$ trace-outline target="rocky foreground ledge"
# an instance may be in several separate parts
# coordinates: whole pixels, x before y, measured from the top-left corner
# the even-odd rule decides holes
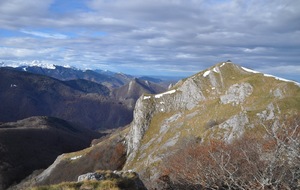
[[[107,170],[109,171],[98,171],[84,174],[79,176],[77,182],[66,182],[54,185],[48,186],[41,186],[32,188],[31,190],[43,190],[47,189],[56,190],[63,189],[86,190],[99,189],[97,190],[105,189],[109,189],[120,190],[124,189],[139,190],[146,190],[146,189],[143,183],[140,179],[137,173],[132,171],[113,171]]]
[[[118,171],[114,170],[116,171],[98,171],[84,174],[79,176],[77,182],[80,182],[90,180],[95,180],[99,181],[103,180],[120,179],[127,179],[129,180],[138,178],[138,174],[137,173],[132,171],[133,170],[123,171]]]

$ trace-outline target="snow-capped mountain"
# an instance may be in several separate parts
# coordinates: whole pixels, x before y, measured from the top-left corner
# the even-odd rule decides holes
[[[46,63],[36,60],[35,60],[31,62],[9,63],[3,62],[0,65],[2,67],[11,67],[16,68],[20,67],[24,68],[24,71],[26,71],[26,68],[29,67],[39,67],[47,69],[55,69],[56,67],[55,65],[50,63]],[[67,65],[66,65],[62,67],[71,68],[71,66]]]
[[[47,63],[36,61],[29,63],[17,63],[19,64],[13,63],[14,64],[0,63],[0,67],[11,67],[17,70],[38,74],[49,76],[61,80],[68,80],[83,79],[102,84],[110,88],[114,88],[119,87],[127,83],[135,77],[131,77],[133,76],[113,72],[109,71],[104,71],[99,69],[95,70],[91,70],[89,69],[83,70],[67,65],[63,66]]]

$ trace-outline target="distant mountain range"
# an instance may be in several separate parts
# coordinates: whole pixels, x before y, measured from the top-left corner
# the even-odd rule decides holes
[[[82,70],[70,67],[66,67],[55,65],[54,64],[52,68],[47,67],[31,66],[24,66],[16,67],[15,69],[17,70],[29,72],[31,73],[44,75],[65,81],[66,80],[70,80],[83,79],[94,82],[102,84],[110,88],[114,88],[119,87],[127,83],[132,79],[135,77],[128,75],[119,73],[107,72],[100,70]]]
[[[119,73],[105,70],[97,69],[94,70],[90,69],[83,70],[68,66],[62,66],[50,64],[43,64],[33,62],[35,63],[27,64],[11,65],[3,63],[0,63],[0,67],[4,67],[13,68],[17,70],[43,75],[55,78],[63,81],[68,80],[84,79],[90,81],[102,84],[106,86],[111,89],[120,87],[128,83],[135,78],[139,78],[140,80],[149,81],[160,85],[166,87],[171,83],[175,83],[183,77],[177,77],[159,76],[155,77],[145,76],[134,76],[118,72]]]
[[[127,84],[119,88],[114,89],[112,92],[112,96],[119,101],[122,102],[126,103],[130,108],[134,108],[135,104],[135,103],[140,96],[145,93],[148,94],[154,94],[162,92],[166,90],[166,88],[156,83],[148,81],[152,79],[150,78],[143,78],[149,80],[143,80],[136,78],[132,80]],[[159,79],[153,80],[157,82],[163,82]]]
[[[51,65],[46,67],[35,66],[5,67],[0,67],[1,76],[0,79],[0,99],[4,102],[0,110],[0,122],[14,121],[28,117],[38,115],[43,115],[59,117],[94,129],[113,128],[126,125],[132,120],[132,111],[136,101],[143,93],[158,93],[164,91],[169,83],[165,83],[162,80],[149,77],[144,78],[156,82],[145,81],[126,74],[109,72],[100,70],[95,71],[89,70],[84,71],[73,68],[68,68],[61,66]]]
[[[126,125],[132,120],[132,110],[125,105],[122,104],[109,97],[109,89],[103,85],[80,79],[81,80],[62,81],[42,75],[33,74],[31,73],[8,68],[0,68],[0,99],[2,103],[0,110],[0,122],[8,122],[15,121],[32,116],[52,116],[71,121],[87,128],[94,129],[114,128]]]

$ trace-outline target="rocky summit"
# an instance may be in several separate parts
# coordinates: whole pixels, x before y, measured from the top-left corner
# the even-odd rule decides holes
[[[263,136],[264,126],[268,129],[275,129],[284,125],[284,122],[291,117],[299,117],[300,105],[300,90],[299,83],[290,81],[254,71],[237,65],[230,62],[223,62],[183,80],[179,82],[167,92],[155,95],[145,94],[138,99],[134,112],[134,119],[130,126],[130,130],[127,136],[127,161],[124,168],[133,170],[138,172],[148,187],[161,176],[161,172],[160,167],[163,165],[164,159],[176,152],[187,141],[191,139],[198,139],[199,142],[206,142],[215,139],[230,143],[239,138],[246,135],[255,136]]]

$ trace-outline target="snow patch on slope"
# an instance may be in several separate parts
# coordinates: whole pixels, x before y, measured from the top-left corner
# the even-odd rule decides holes
[[[248,72],[258,74],[262,74],[266,77],[271,77],[276,79],[277,80],[283,81],[286,82],[292,82],[297,85],[300,86],[300,83],[290,80],[274,76],[275,75],[265,74],[264,74],[260,72],[253,70],[243,67],[241,67],[242,69]]]
[[[165,95],[168,94],[172,94],[176,92],[175,88],[174,90],[172,90],[159,94],[155,95],[155,98],[160,98]]]
[[[294,81],[282,78],[278,77],[268,74],[262,74],[267,77],[272,77],[276,79],[276,80],[280,80],[286,82],[292,82],[298,85],[299,87],[300,85],[300,83],[298,83]]]
[[[210,70],[209,70],[205,72],[204,71],[203,77],[205,77],[209,75],[210,74]]]
[[[174,90],[167,91],[163,93],[157,94],[153,97],[158,98],[164,97],[163,96],[168,94],[172,94],[176,92],[175,88]],[[150,99],[152,97],[150,96],[144,96],[143,99],[144,100]],[[160,104],[164,104],[164,102],[160,102]]]
[[[70,158],[70,160],[74,160],[78,159],[82,157],[82,155],[78,155],[80,156],[75,156]]]
[[[220,73],[220,72],[218,67],[214,67],[213,70],[214,72],[219,73]]]
[[[150,96],[145,96],[144,95],[143,100],[150,99],[152,97]]]
[[[248,72],[253,73],[260,73],[260,72],[253,70],[243,67],[241,67],[242,69]]]

